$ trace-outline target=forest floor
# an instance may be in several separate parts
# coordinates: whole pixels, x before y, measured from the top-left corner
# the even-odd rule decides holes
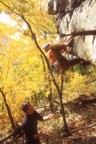
[[[44,122],[39,122],[38,125],[38,130],[44,133],[45,135],[40,138],[42,143],[43,144],[96,144],[96,98],[94,95],[93,97],[87,96],[82,95],[78,100],[72,101],[69,102],[64,104],[65,108],[66,117],[69,134],[68,136],[64,136],[64,125],[63,121],[62,114],[60,114],[58,107],[55,110],[54,114],[54,118],[50,120],[48,120]],[[49,108],[46,110],[40,108],[39,110],[37,107],[38,113],[39,111],[42,115],[46,115],[50,113]],[[9,144],[5,142],[4,142],[4,144]],[[11,144],[16,144],[14,143],[8,143]],[[19,144],[23,144],[21,143],[16,143]],[[41,109],[41,113],[40,111]]]
[[[57,111],[56,110],[55,115],[54,119],[44,122],[40,122],[39,127],[39,129],[47,134],[47,136],[41,138],[42,144],[96,144],[96,102],[88,102],[87,104],[79,102],[69,102],[69,103],[65,105],[66,116],[68,127],[68,129],[70,133],[70,135],[65,137],[63,134],[64,134],[62,115]],[[83,96],[81,99],[83,98],[86,102],[86,100]],[[90,127],[84,128],[84,127],[88,126],[90,125]],[[90,97],[87,97],[87,100],[90,99]],[[77,130],[79,128],[81,128],[81,130]],[[76,130],[78,131],[74,132],[72,131]],[[94,99],[94,96],[93,98],[91,97],[91,99]],[[93,126],[90,124],[94,124],[94,126]]]

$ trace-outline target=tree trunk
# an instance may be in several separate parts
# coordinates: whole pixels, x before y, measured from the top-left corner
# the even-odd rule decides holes
[[[49,103],[50,111],[53,112],[53,105],[52,98],[52,94],[51,91],[48,97]]]
[[[58,90],[59,97],[60,101],[60,106],[63,120],[64,126],[64,133],[68,134],[69,133],[67,123],[66,121],[65,110],[62,97],[63,88],[64,80],[64,76],[63,71],[62,69],[60,75],[61,73],[61,89]]]
[[[4,93],[0,87],[0,91],[3,97],[5,105],[7,109],[8,113],[11,123],[13,129],[15,129],[15,126],[14,121],[12,116],[11,111],[9,107],[9,106],[6,101],[6,97]]]

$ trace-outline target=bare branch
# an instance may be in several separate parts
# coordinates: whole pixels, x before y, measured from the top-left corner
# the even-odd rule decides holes
[[[5,105],[7,109],[8,113],[12,126],[13,130],[15,127],[13,119],[11,112],[11,111],[8,104],[7,105],[6,97],[2,89],[0,87],[0,91],[3,97]]]

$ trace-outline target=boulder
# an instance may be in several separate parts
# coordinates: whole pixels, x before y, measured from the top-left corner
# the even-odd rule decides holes
[[[48,4],[48,10],[49,14],[54,14],[56,18],[56,23],[59,35],[61,36],[61,39],[64,35],[68,35],[73,34],[74,38],[74,46],[73,44],[74,50],[77,56],[84,59],[89,61],[95,65],[96,65],[96,1],[94,0],[50,0]]]

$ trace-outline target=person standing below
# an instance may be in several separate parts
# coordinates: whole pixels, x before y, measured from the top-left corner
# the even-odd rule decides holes
[[[41,115],[35,110],[30,102],[25,102],[21,107],[21,108],[23,111],[24,113],[25,111],[25,115],[22,122],[22,127],[25,134],[25,144],[41,144],[40,141],[39,137],[43,134],[42,133],[38,133],[37,124],[38,120],[40,121],[49,120],[47,119],[52,119],[54,116],[54,114],[50,114],[47,116],[43,116]]]

